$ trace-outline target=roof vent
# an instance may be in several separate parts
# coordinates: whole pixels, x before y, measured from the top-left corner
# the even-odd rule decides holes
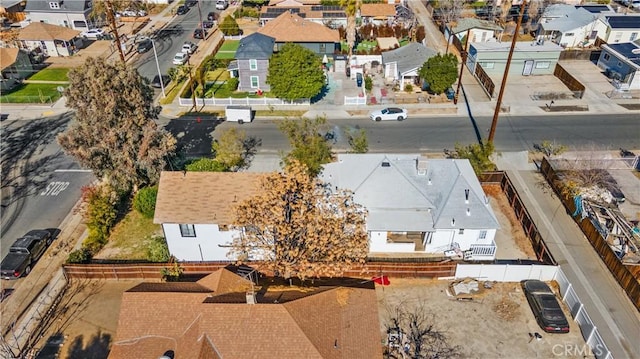
[[[469,195],[470,191],[469,189],[465,189],[464,191],[465,195],[465,203],[467,203],[468,205],[469,201]]]
[[[469,216],[470,216],[470,208],[467,208],[466,211],[466,215]]]
[[[454,226],[455,224],[455,218],[452,218],[451,222],[451,226]]]
[[[384,167],[389,167],[391,166],[389,162],[385,161],[381,163],[381,166]]]

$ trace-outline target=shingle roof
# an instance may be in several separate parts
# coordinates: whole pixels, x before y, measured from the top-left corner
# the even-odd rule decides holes
[[[171,349],[177,358],[200,358],[204,359],[225,358],[268,358],[291,359],[308,358],[365,359],[382,357],[381,337],[375,288],[371,282],[364,283],[359,279],[347,280],[344,285],[313,291],[315,285],[307,286],[304,290],[286,285],[271,285],[264,290],[308,292],[306,296],[284,303],[255,304],[210,302],[205,299],[216,297],[215,293],[125,292],[122,298],[117,331],[111,347],[109,358],[156,359]]]
[[[13,65],[16,61],[20,50],[17,48],[0,48],[0,71],[5,69]]]
[[[275,38],[256,32],[241,39],[239,43],[239,46],[235,54],[235,59],[268,59],[272,56],[274,48]]]
[[[553,19],[546,23],[541,23],[540,26],[547,31],[555,31],[564,32],[577,29],[587,25],[597,20],[597,16],[582,8],[576,8],[572,6],[562,9],[566,10],[565,15]]]
[[[408,231],[424,231],[442,228],[451,228],[451,219],[455,218],[456,228],[483,229],[499,228],[499,224],[473,171],[468,160],[425,159],[417,155],[353,154],[339,154],[337,162],[326,164],[321,175],[322,180],[340,188],[348,189],[354,191],[354,200],[364,206],[369,212],[367,223],[367,230]],[[418,160],[425,166],[425,173],[421,175],[417,171]],[[465,200],[465,192],[468,188],[469,192],[468,204]],[[383,161],[389,164],[383,166]]]
[[[163,171],[160,178],[154,218],[154,223],[211,224],[232,224],[233,218],[233,206],[258,193],[258,187],[262,174],[243,172],[175,172]]]
[[[421,44],[413,42],[394,50],[388,51],[382,53],[382,62],[385,64],[393,62],[397,62],[397,67],[401,74],[421,67],[425,63],[427,59],[436,55],[436,51]]]
[[[319,5],[321,4],[321,0],[270,0],[268,6],[293,6],[297,4],[308,5]]]
[[[299,16],[288,12],[285,12],[274,19],[269,21],[260,29],[256,32],[275,38],[276,42],[280,43],[285,42],[332,42],[336,43],[340,41],[339,32],[317,23],[305,20]]]
[[[51,2],[48,0],[28,0],[26,4],[25,11],[28,12],[43,12],[56,13],[65,12],[72,13],[84,12],[84,10],[88,8],[87,5],[92,0],[69,0],[65,1],[59,0],[54,0],[60,4],[59,9],[52,9],[49,4]]]
[[[375,17],[379,16],[384,17],[388,17],[395,16],[396,12],[395,5],[386,3],[372,4],[365,3],[361,5],[360,10],[361,16],[366,17]]]
[[[456,25],[452,29],[453,33],[456,34],[467,31],[469,29],[484,29],[498,31],[502,31],[503,29],[502,27],[491,21],[484,20],[475,18],[463,18],[458,20]]]
[[[40,22],[34,22],[19,31],[18,40],[45,41],[60,40],[69,41],[76,37],[80,34],[80,31],[74,30],[66,27],[48,24]]]

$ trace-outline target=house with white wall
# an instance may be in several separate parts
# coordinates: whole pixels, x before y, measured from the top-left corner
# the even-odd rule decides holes
[[[258,185],[262,174],[243,172],[199,172],[165,171],[161,173],[155,210],[154,223],[161,224],[170,253],[180,261],[219,261],[235,259],[227,257],[229,243],[241,233],[232,227],[234,206],[258,193]]]
[[[608,15],[601,18],[601,22],[606,26],[606,33],[602,38],[609,44],[633,42],[640,37],[640,14],[636,13],[630,13],[628,14],[622,14]]]
[[[462,42],[467,35],[469,35],[469,42],[477,42],[496,41],[496,39],[500,39],[504,30],[503,28],[494,22],[475,18],[461,18],[457,22],[449,24],[445,30],[445,37],[450,40],[452,36],[455,36]]]
[[[405,84],[415,85],[419,83],[420,79],[418,71],[426,61],[437,54],[436,51],[419,43],[412,42],[402,47],[382,53],[382,64],[384,68],[384,76],[387,81],[399,81],[400,90],[404,90]]]
[[[41,22],[62,26],[83,31],[96,27],[92,21],[90,15],[93,9],[93,0],[30,0],[26,2],[25,12],[27,13],[27,21],[32,23]]]
[[[80,31],[61,26],[38,22],[30,24],[24,28],[22,28],[18,34],[17,40],[19,40],[21,48],[51,57],[59,57],[70,56],[78,52],[83,44],[83,40],[80,36]]]
[[[452,159],[432,159],[413,154],[339,154],[336,162],[326,164],[320,179],[334,187],[354,191],[354,201],[364,206],[368,212],[366,224],[369,235],[370,254],[389,253],[427,253],[452,256],[463,254],[465,258],[476,260],[491,260],[495,258],[496,245],[494,239],[499,224],[486,196],[468,160]]]
[[[559,45],[565,48],[586,47],[594,44],[598,37],[604,38],[607,27],[599,19],[599,15],[595,14],[584,8],[565,4],[554,4],[546,8],[540,19],[536,37],[539,42],[550,41]]]

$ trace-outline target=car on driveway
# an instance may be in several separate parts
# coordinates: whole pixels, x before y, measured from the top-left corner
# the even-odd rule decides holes
[[[83,37],[90,39],[100,39],[106,35],[105,31],[101,29],[91,29],[86,31],[85,31],[80,34]]]
[[[191,42],[189,42],[188,41],[184,43],[182,47],[181,52],[190,54],[190,55],[194,53],[196,51],[197,47],[198,46]]]
[[[524,280],[522,283],[522,288],[538,324],[546,333],[569,333],[569,324],[563,311],[554,293],[551,289],[545,282],[538,280]]]
[[[377,121],[392,120],[403,121],[408,117],[406,109],[393,107],[388,107],[390,108],[386,108],[376,111],[371,111],[370,116],[371,120]]]
[[[173,64],[176,65],[183,65],[187,62],[189,58],[189,54],[188,53],[180,52],[178,54],[177,52],[173,59]]]
[[[182,15],[186,14],[189,10],[190,8],[188,6],[184,5],[181,5],[177,8],[176,13],[178,15]]]

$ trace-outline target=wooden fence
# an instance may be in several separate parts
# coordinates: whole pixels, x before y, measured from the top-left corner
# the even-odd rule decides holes
[[[568,72],[559,64],[556,64],[554,71],[554,75],[559,79],[573,92],[575,97],[582,99],[585,91],[585,86],[581,83]]]
[[[588,218],[582,219],[578,216],[573,218],[607,267],[639,311],[640,309],[640,284],[631,271],[621,262],[605,240],[600,234],[592,223]],[[569,213],[574,213],[576,208],[573,198],[562,194],[558,175],[546,158],[542,161],[541,172],[549,184],[561,200]]]

